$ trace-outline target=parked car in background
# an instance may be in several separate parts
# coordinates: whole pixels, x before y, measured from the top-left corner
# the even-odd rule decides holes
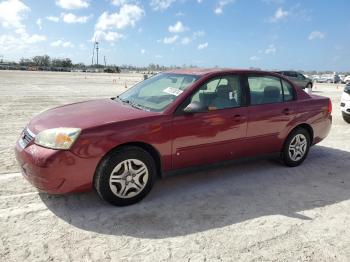
[[[350,75],[346,76],[345,77],[343,80],[346,84],[350,83]]]
[[[315,76],[312,78],[313,82],[320,83],[341,83],[343,82],[339,75],[321,75],[319,76]]]
[[[275,73],[277,73],[282,75],[286,77],[297,85],[304,89],[304,88],[308,88],[311,89],[313,85],[313,83],[312,79],[306,77],[302,74],[298,72],[294,71],[279,71]]]
[[[312,78],[313,82],[318,83],[327,83],[328,78],[324,76],[316,76]]]
[[[165,72],[144,80],[117,97],[88,101],[57,107],[41,113],[32,119],[25,128],[15,146],[16,157],[23,174],[35,187],[52,194],[61,194],[95,189],[101,198],[115,205],[121,206],[136,203],[145,197],[151,189],[156,179],[166,172],[178,169],[264,154],[277,153],[286,165],[292,167],[298,166],[305,160],[311,146],[323,140],[330,132],[332,104],[329,98],[308,94],[289,80],[278,74],[261,71],[217,69],[190,69]]]
[[[341,83],[341,77],[340,79],[339,75],[335,74],[336,75],[332,75],[327,78],[327,83]]]
[[[345,86],[341,99],[341,107],[343,119],[348,123],[350,123],[350,83]]]

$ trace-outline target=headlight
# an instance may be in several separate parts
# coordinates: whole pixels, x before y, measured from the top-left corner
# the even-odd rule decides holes
[[[52,129],[48,129],[41,132],[35,137],[35,144],[45,147],[55,149],[62,149],[66,150],[70,148],[76,140],[80,134],[81,130],[80,128],[56,128]]]

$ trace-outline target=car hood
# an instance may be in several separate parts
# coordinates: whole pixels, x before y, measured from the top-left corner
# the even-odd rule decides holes
[[[58,107],[42,112],[31,120],[28,126],[31,131],[36,134],[45,129],[61,127],[74,127],[83,129],[86,128],[94,127],[110,123],[120,122],[154,116],[159,113],[150,112],[135,108],[116,100],[108,99],[100,99],[89,101],[76,103]]]

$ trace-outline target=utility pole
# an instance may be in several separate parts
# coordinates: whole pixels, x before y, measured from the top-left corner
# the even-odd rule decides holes
[[[97,41],[95,42],[96,46],[96,54],[97,66],[98,68],[99,62],[99,45],[98,47],[99,43]]]
[[[104,56],[104,62],[106,68],[106,56]]]
[[[94,43],[92,57],[92,61],[91,66],[95,65],[94,64],[94,56],[95,50],[95,46],[96,40]]]

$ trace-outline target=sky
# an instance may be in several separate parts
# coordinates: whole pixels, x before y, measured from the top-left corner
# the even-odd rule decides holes
[[[202,67],[220,67],[243,68],[256,67],[268,69],[328,70],[337,71],[350,71],[350,0],[299,0],[173,0],[30,0],[0,0],[0,56],[5,60],[18,60],[23,57],[47,54],[52,57],[62,58],[69,57],[76,63],[91,64],[91,59],[94,39],[100,42],[100,63],[105,56],[107,64],[128,64],[142,66],[152,63],[162,65],[194,65]]]

